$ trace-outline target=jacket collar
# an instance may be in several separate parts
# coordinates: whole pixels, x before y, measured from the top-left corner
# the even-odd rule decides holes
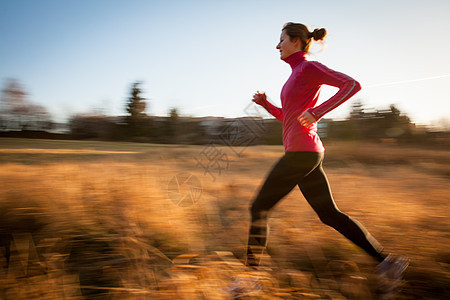
[[[283,60],[290,65],[292,69],[293,69],[302,62],[306,60],[306,55],[308,55],[304,52],[300,51],[292,54],[288,57]]]

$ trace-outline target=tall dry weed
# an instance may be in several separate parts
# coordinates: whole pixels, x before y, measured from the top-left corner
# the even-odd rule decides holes
[[[53,298],[124,299],[227,299],[241,295],[249,299],[370,299],[375,297],[372,270],[375,264],[367,255],[330,229],[323,226],[296,189],[273,210],[270,221],[271,231],[268,253],[262,267],[256,270],[247,268],[243,264],[249,219],[249,205],[270,167],[280,156],[280,147],[254,147],[246,150],[241,157],[235,157],[229,168],[214,180],[197,167],[193,159],[199,148],[183,148],[146,150],[136,155],[83,160],[25,164],[9,163],[1,165],[0,180],[0,229],[3,268],[0,279],[0,298],[8,299]],[[393,157],[392,150],[374,150],[370,147],[354,159],[337,145],[329,147],[329,162],[342,161],[346,163],[327,169],[337,202],[342,209],[359,220],[392,251],[404,253],[414,259],[408,277],[415,284],[407,286],[399,299],[408,299],[418,294],[435,300],[449,292],[445,288],[448,282],[449,230],[447,203],[449,192],[445,187],[448,179],[432,167],[426,171],[413,168],[418,153],[404,154],[406,163],[385,163],[379,156]],[[171,200],[167,185],[171,179],[187,172],[201,179],[201,199],[189,206],[179,206]],[[431,155],[433,167],[443,157],[440,152]]]

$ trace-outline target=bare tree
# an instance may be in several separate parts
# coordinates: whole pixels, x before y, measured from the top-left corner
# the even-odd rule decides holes
[[[2,92],[0,111],[1,119],[1,128],[5,130],[43,130],[50,129],[52,125],[51,116],[43,106],[32,103],[27,98],[27,94],[17,80],[13,79],[9,79],[6,84]]]

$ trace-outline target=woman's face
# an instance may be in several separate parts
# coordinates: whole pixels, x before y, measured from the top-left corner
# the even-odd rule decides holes
[[[279,44],[275,47],[280,50],[280,59],[284,59],[288,57],[294,53],[301,51],[301,41],[299,38],[292,42],[289,36],[283,31],[282,31]]]

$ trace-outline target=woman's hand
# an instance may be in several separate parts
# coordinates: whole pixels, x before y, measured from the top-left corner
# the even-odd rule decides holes
[[[258,92],[254,94],[252,100],[254,102],[257,104],[262,105],[266,100],[267,102],[266,94],[264,93],[260,93],[262,92],[256,91]]]
[[[305,111],[297,118],[301,125],[305,127],[309,127],[314,123],[317,121],[308,111]]]

